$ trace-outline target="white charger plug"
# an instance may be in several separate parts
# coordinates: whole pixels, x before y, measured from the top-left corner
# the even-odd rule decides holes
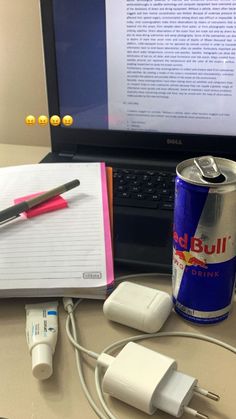
[[[197,386],[198,379],[177,371],[177,363],[173,359],[132,342],[130,342],[124,347],[116,357],[103,353],[98,357],[97,362],[99,366],[106,369],[102,382],[102,387],[103,391],[118,399],[151,415],[158,409],[170,414],[176,417],[180,417],[185,412],[200,419],[208,419],[208,416],[193,409],[188,405],[195,392],[217,401],[220,397]]]
[[[118,285],[118,286],[107,299],[104,303],[103,308],[104,314],[108,319],[136,329],[148,333],[154,333],[160,330],[163,325],[170,314],[173,306],[172,300],[169,294],[165,292],[126,281],[124,281]]]

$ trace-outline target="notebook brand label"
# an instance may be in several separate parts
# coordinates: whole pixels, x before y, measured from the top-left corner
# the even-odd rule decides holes
[[[102,277],[102,273],[100,272],[84,272],[83,274],[83,278],[86,279],[101,279]]]

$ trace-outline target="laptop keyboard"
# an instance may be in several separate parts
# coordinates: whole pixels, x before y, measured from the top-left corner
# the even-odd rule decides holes
[[[149,208],[167,210],[173,210],[174,204],[174,191],[175,173],[173,172],[162,170],[146,170],[117,168],[113,168],[114,198],[114,204],[117,206],[127,206],[145,208]]]

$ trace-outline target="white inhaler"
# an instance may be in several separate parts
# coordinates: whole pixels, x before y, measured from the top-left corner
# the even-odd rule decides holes
[[[53,302],[32,304],[28,304],[25,306],[26,312],[26,336],[29,348],[32,358],[32,372],[34,377],[40,380],[48,379],[51,376],[53,371],[52,360],[56,345],[58,333],[58,301]]]

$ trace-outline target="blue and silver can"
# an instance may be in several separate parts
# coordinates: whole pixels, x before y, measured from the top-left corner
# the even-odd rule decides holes
[[[227,318],[231,309],[234,291],[236,266],[236,162],[222,158],[215,158],[211,156],[204,156],[198,158],[186,160],[179,164],[176,170],[177,174],[175,186],[175,201],[173,243],[173,299],[175,307],[175,311],[188,320],[196,323],[207,324],[219,322]]]

